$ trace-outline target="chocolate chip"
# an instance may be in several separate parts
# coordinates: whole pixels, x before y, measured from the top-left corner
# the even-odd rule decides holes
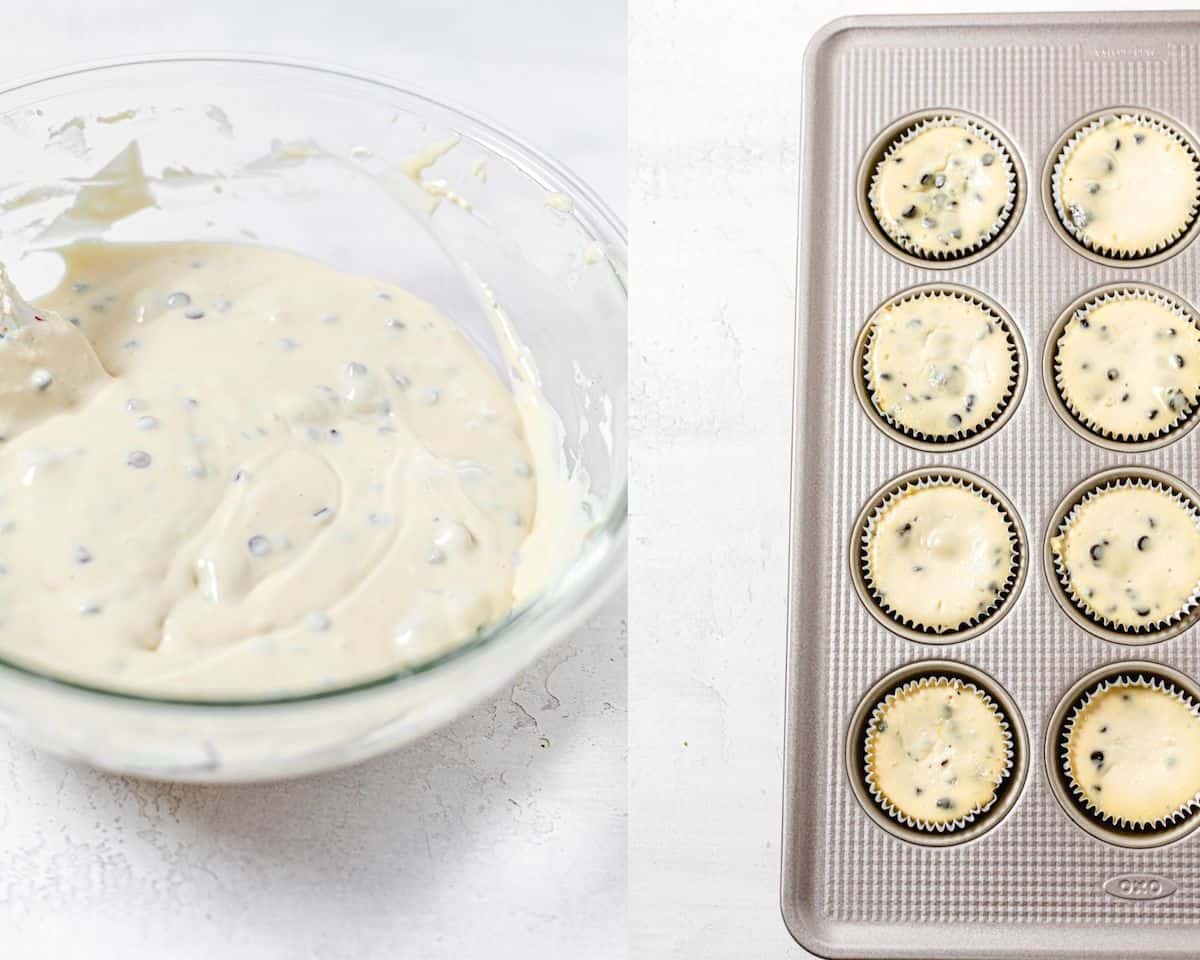
[[[1134,133],[1134,139],[1136,144],[1141,145],[1145,140],[1145,135],[1141,133]]]
[[[893,379],[893,375],[888,372],[884,372],[879,375],[881,380],[886,381],[890,381]]]
[[[980,159],[981,165],[986,167],[992,165],[995,161],[995,155],[991,153],[986,153]]]
[[[936,806],[940,809],[948,810],[953,808],[954,805],[952,800],[947,797],[941,797],[936,802]]]
[[[1091,546],[1089,554],[1094,563],[1098,564],[1102,561],[1104,550],[1104,546],[1102,543],[1098,543]]]
[[[1095,194],[1099,192],[1100,188],[1100,184],[1093,182],[1088,184],[1087,191],[1091,194]]]
[[[1138,616],[1143,617],[1148,617],[1151,613],[1151,608],[1135,608],[1135,612]]]
[[[1124,393],[1121,398],[1121,402],[1124,403],[1129,401],[1130,397],[1130,393]]]
[[[1137,541],[1137,549],[1144,552],[1148,547],[1150,542],[1150,538],[1144,534]]]
[[[956,413],[952,413],[949,417],[949,422],[952,427],[957,427],[961,425],[963,421],[961,416]]]
[[[907,522],[899,529],[899,535],[903,537],[908,534],[912,530],[912,526],[911,522]]]
[[[1115,138],[1113,144],[1113,150],[1118,152],[1121,148],[1122,142],[1119,138]]]
[[[964,402],[964,408],[967,413],[971,412],[976,402],[976,395],[972,394],[966,394]]]
[[[1184,367],[1184,358],[1180,355],[1177,354],[1172,357],[1172,363],[1177,369]]]
[[[1109,368],[1106,372],[1106,376],[1109,381],[1114,381],[1118,379],[1119,375],[1119,371],[1115,368]]]
[[[930,186],[933,182],[933,175],[928,173],[921,175],[920,181],[920,185],[925,186]]]
[[[1147,417],[1150,420],[1155,420],[1158,414],[1158,409],[1154,409],[1148,412]]]
[[[1082,317],[1079,319],[1079,323],[1082,328],[1086,329],[1090,328],[1090,322],[1087,317]]]
[[[1099,766],[1103,764],[1105,758],[1103,751],[1097,750],[1090,753],[1090,759]]]

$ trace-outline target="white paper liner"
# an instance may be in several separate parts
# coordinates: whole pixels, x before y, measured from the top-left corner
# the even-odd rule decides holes
[[[863,581],[875,603],[894,621],[912,630],[940,637],[974,627],[996,613],[1010,597],[1015,586],[1022,561],[1020,554],[1020,540],[1015,522],[1007,508],[986,488],[956,476],[939,474],[935,469],[928,474],[906,482],[888,491],[870,513],[862,530],[859,554],[859,565]],[[876,523],[895,502],[914,491],[951,484],[978,495],[998,510],[1008,527],[1012,557],[1012,562],[999,591],[988,607],[954,626],[936,626],[920,623],[895,609],[876,590],[871,572],[870,547]]]
[[[1094,622],[1110,630],[1131,635],[1148,635],[1167,629],[1186,619],[1195,611],[1200,599],[1200,583],[1196,586],[1185,604],[1174,614],[1150,623],[1133,626],[1118,623],[1092,609],[1074,592],[1061,554],[1052,548],[1051,552],[1058,581],[1067,596],[1078,610]],[[1181,492],[1148,477],[1130,477],[1110,480],[1090,489],[1078,499],[1056,527],[1056,533],[1059,537],[1067,530],[1082,508],[1089,502],[1105,493],[1120,489],[1148,488],[1167,494],[1187,509],[1196,524],[1200,529],[1200,508]]]
[[[924,442],[937,443],[952,443],[980,435],[991,427],[1002,416],[1015,395],[1020,369],[1020,359],[1013,330],[1005,319],[985,302],[960,291],[947,290],[924,290],[919,293],[890,300],[873,316],[862,346],[861,373],[873,408],[890,427],[907,437]],[[989,416],[972,428],[944,434],[927,434],[897,420],[880,407],[875,396],[875,386],[871,376],[870,352],[877,330],[876,318],[886,309],[919,300],[950,297],[981,308],[1003,331],[1012,359],[1010,378],[1005,392],[998,404]]]
[[[870,796],[891,818],[910,828],[926,832],[948,833],[966,827],[996,805],[1004,781],[1010,777],[1014,766],[1014,740],[1008,719],[988,693],[972,682],[940,674],[932,674],[911,680],[893,690],[873,710],[868,721],[863,742],[864,779]],[[934,822],[912,817],[897,806],[879,788],[874,774],[871,742],[886,709],[893,703],[916,690],[935,686],[945,686],[968,691],[979,696],[1000,722],[1005,744],[1005,766],[989,801],[976,807],[952,821]]]
[[[1188,398],[1187,404],[1178,411],[1174,420],[1167,422],[1158,430],[1131,435],[1109,431],[1099,425],[1074,404],[1063,387],[1061,365],[1059,360],[1060,346],[1066,334],[1065,327],[1057,339],[1054,362],[1055,384],[1058,394],[1064,405],[1079,422],[1097,435],[1120,442],[1141,442],[1146,440],[1160,438],[1183,425],[1196,410],[1198,397]],[[1090,312],[1104,305],[1125,300],[1141,300],[1153,302],[1168,308],[1181,322],[1196,328],[1196,323],[1191,314],[1175,299],[1159,292],[1135,285],[1109,291],[1089,301],[1075,311],[1069,321],[1086,318]]]
[[[1096,820],[1106,826],[1116,826],[1122,829],[1149,832],[1170,827],[1200,810],[1200,789],[1190,801],[1173,812],[1151,821],[1137,821],[1124,817],[1113,817],[1098,808],[1088,799],[1072,774],[1069,761],[1069,743],[1076,722],[1090,703],[1101,694],[1115,688],[1139,687],[1164,692],[1174,696],[1200,718],[1200,706],[1190,696],[1168,681],[1155,677],[1147,677],[1140,672],[1119,675],[1102,681],[1082,696],[1073,707],[1060,732],[1059,753],[1068,787],[1077,804]]]
[[[1063,169],[1071,151],[1088,135],[1112,120],[1127,121],[1152,128],[1169,136],[1181,145],[1191,157],[1198,184],[1200,184],[1200,160],[1190,141],[1175,127],[1147,114],[1135,113],[1109,113],[1096,118],[1078,128],[1059,153],[1051,174],[1051,194],[1054,207],[1060,221],[1069,234],[1084,247],[1107,257],[1124,260],[1134,260],[1154,255],[1170,247],[1183,236],[1195,221],[1200,204],[1200,191],[1188,211],[1184,220],[1175,230],[1152,247],[1129,250],[1121,250],[1093,242],[1076,223],[1062,202],[1060,184]]]
[[[978,121],[952,113],[935,114],[916,120],[886,148],[882,157],[875,166],[868,189],[868,201],[876,222],[888,238],[913,256],[929,260],[950,261],[971,256],[993,241],[1010,221],[1014,212],[1017,195],[1017,178],[1015,165],[1008,151],[998,137]],[[879,208],[876,201],[876,186],[880,171],[894,153],[919,134],[932,127],[959,127],[982,139],[996,152],[997,160],[1005,166],[1008,194],[1004,207],[990,230],[979,238],[974,244],[954,250],[926,249],[904,235],[893,232],[893,226]]]

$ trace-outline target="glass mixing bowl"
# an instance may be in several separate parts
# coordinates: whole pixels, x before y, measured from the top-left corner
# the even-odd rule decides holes
[[[494,304],[500,304],[539,368],[544,394],[562,419],[564,456],[589,475],[595,528],[577,558],[532,602],[449,655],[350,687],[270,700],[214,702],[134,696],[59,679],[0,659],[0,719],[25,738],[61,755],[121,773],[180,780],[232,781],[297,775],[357,761],[418,737],[486,698],[577,625],[608,595],[624,574],[626,527],[626,243],[622,224],[593,192],[559,165],[485,122],[394,84],[333,69],[272,60],[197,55],[147,58],[85,67],[0,91],[0,257],[28,296],[48,290],[62,268],[46,249],[80,234],[118,242],[183,240],[252,242],[292,250],[345,269],[395,282],[436,305],[459,324],[507,381],[510,375],[494,329]],[[156,203],[114,223],[86,223],[65,216],[79,190],[136,140]]]

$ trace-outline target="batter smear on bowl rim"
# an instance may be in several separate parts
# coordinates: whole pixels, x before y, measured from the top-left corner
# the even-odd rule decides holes
[[[246,694],[340,684],[435,657],[504,617],[539,587],[536,528],[540,496],[550,501],[552,478],[541,474],[517,401],[468,339],[439,311],[393,285],[349,274],[287,252],[246,245],[189,243],[128,245],[82,242],[61,249],[67,271],[57,288],[30,310],[6,281],[0,363],[0,654],[72,678],[156,692]]]

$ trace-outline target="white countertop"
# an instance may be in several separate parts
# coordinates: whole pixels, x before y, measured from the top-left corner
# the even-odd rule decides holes
[[[634,283],[631,303],[632,519],[630,598],[630,921],[635,960],[765,960],[806,957],[782,925],[779,900],[789,469],[802,56],[811,35],[830,19],[848,14],[1008,9],[996,0],[899,4],[824,0],[703,1],[633,0],[630,21],[630,215]],[[1194,7],[1195,3],[1127,0],[1024,0],[1023,7],[1049,9]]]
[[[206,788],[139,782],[66,765],[0,733],[0,955],[12,957],[165,958],[387,958],[391,960],[467,960],[545,955],[604,960],[625,952],[625,604],[620,596],[502,695],[424,742],[347,771],[278,785]],[[570,165],[620,212],[624,211],[624,8],[615,4],[411,0],[330,4],[293,0],[274,18],[247,0],[216,0],[165,7],[149,0],[8,0],[0,83],[82,61],[168,50],[241,50],[329,62],[389,77],[491,118]]]

